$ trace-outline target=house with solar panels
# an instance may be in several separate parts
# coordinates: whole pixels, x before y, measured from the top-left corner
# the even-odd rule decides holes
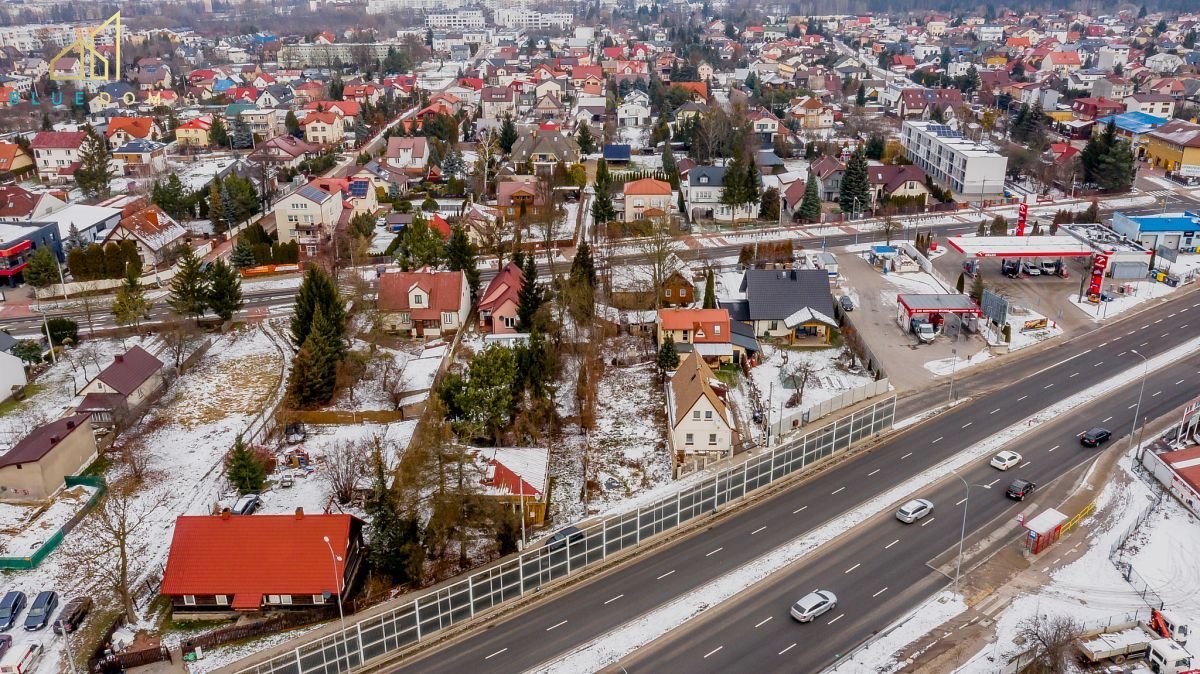
[[[948,190],[959,200],[979,200],[1002,196],[1008,159],[990,147],[966,138],[963,134],[947,125],[929,121],[904,120],[902,130],[901,140],[909,160],[924,171],[942,188]]]
[[[301,187],[278,203],[275,212],[277,231],[280,244],[296,241],[304,255],[309,256],[315,255],[320,244],[329,239],[335,231],[342,214],[344,203],[340,192],[336,194],[323,190],[311,183]]]

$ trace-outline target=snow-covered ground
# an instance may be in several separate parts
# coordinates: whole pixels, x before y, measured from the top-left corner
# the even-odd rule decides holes
[[[40,507],[9,504],[0,504],[0,515],[5,521],[5,529],[10,531],[9,522],[15,522],[11,529],[16,532],[10,536],[6,534],[0,535],[0,556],[11,557],[23,557],[31,555],[49,538],[66,524],[78,511],[82,509],[96,492],[96,488],[83,485],[78,485],[66,489],[55,496],[52,503],[43,511]]]
[[[1014,351],[1031,346],[1063,334],[1063,329],[1057,325],[1057,322],[1037,312],[1028,309],[1020,306],[1021,313],[1011,309],[1006,319],[1010,329],[1011,340],[1009,344],[1009,350]],[[1042,320],[1046,320],[1045,327],[1026,329],[1026,324],[1033,325]],[[1002,340],[1002,335],[996,335],[995,339]]]
[[[781,416],[818,404],[856,387],[872,382],[874,377],[860,368],[858,372],[850,372],[845,366],[844,348],[832,348],[820,350],[790,350],[762,344],[763,361],[751,369],[751,384],[758,390],[760,398],[770,409],[769,423],[777,423]],[[792,408],[786,405],[797,392],[797,384],[790,375],[792,371],[804,363],[810,363],[814,369],[804,388],[802,398]],[[737,396],[733,399],[739,407],[739,419],[745,424],[751,417],[749,402],[744,396]]]
[[[1114,297],[1111,301],[1094,304],[1087,301],[1086,296],[1081,302],[1079,292],[1073,292],[1067,295],[1068,302],[1091,317],[1095,321],[1099,322],[1111,316],[1116,316],[1153,299],[1167,295],[1177,289],[1154,281],[1142,281],[1129,283],[1105,283],[1104,292]],[[1131,292],[1118,292],[1118,287],[1131,288]]]
[[[199,157],[194,161],[170,161],[168,168],[178,176],[187,190],[194,191],[204,188],[218,172],[229,167],[234,160],[229,154],[215,154]]]
[[[981,364],[991,358],[991,354],[987,349],[983,349],[966,358],[957,356],[925,362],[924,367],[935,375],[942,376],[957,374],[970,367]]]
[[[911,643],[924,636],[951,618],[965,611],[967,607],[961,596],[945,590],[926,601],[916,610],[902,617],[880,632],[879,637],[837,665],[837,672],[871,674],[895,671],[901,663],[896,662],[895,654]]]

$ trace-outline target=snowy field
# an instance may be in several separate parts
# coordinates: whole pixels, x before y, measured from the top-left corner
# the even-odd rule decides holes
[[[1178,289],[1153,281],[1140,281],[1142,282],[1122,283],[1118,285],[1132,287],[1132,292],[1118,293],[1116,283],[1106,282],[1103,291],[1114,298],[1110,301],[1096,304],[1088,302],[1086,298],[1081,302],[1079,292],[1071,292],[1066,298],[1070,304],[1091,317],[1096,322],[1124,313],[1146,302],[1169,294]]]
[[[0,556],[13,557],[24,557],[32,554],[49,538],[60,529],[79,511],[83,508],[96,491],[94,487],[77,485],[66,489],[55,496],[52,503],[42,511],[40,507],[9,504],[0,504],[0,515],[5,521],[5,532],[0,535]],[[17,517],[14,527],[7,526]]]
[[[751,369],[751,381],[746,383],[756,388],[761,399],[770,409],[769,423],[778,423],[781,416],[818,404],[856,387],[872,382],[874,378],[865,371],[852,372],[845,368],[844,348],[833,348],[818,350],[795,350],[779,348],[768,344],[762,344],[764,360]],[[788,403],[798,391],[798,382],[793,380],[791,372],[805,364],[811,364],[813,369],[798,402],[789,407]],[[736,399],[739,406],[739,421],[744,424],[750,420],[752,412],[745,397],[739,395]]]

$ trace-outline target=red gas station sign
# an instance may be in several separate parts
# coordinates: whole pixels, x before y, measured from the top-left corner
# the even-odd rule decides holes
[[[1088,290],[1088,297],[1090,301],[1094,296],[1098,302],[1101,291],[1104,274],[1106,270],[1108,262],[1108,255],[1101,253],[1097,253],[1094,258]]]
[[[1019,207],[1018,220],[1015,235],[1019,237],[1024,235],[1024,233],[1028,215],[1028,205],[1026,202],[1022,202]]]

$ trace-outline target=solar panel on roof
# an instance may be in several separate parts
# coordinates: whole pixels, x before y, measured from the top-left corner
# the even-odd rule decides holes
[[[356,197],[365,197],[368,192],[369,183],[365,181],[358,181],[356,182],[352,182],[349,187],[351,196]]]

